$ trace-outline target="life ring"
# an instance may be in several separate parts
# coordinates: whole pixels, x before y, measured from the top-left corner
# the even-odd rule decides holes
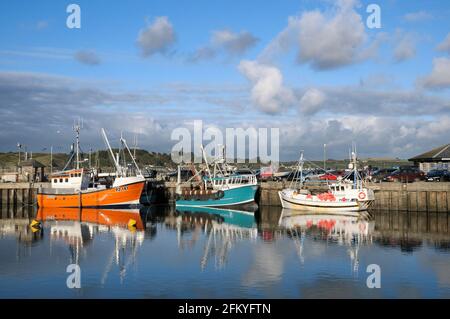
[[[366,194],[365,193],[361,191],[358,195],[358,198],[362,200],[366,198]]]

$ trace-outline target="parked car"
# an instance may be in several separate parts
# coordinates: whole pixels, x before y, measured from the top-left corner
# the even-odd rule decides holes
[[[248,175],[255,174],[256,176],[256,172],[249,168],[240,168],[242,169],[237,169],[234,173],[234,174],[239,175]]]
[[[450,181],[450,173],[448,170],[440,169],[435,169],[430,171],[429,171],[426,176],[426,180],[429,181]]]
[[[423,180],[425,179],[425,175],[424,172],[420,171],[420,170],[414,167],[409,167],[411,168],[402,168],[395,171],[386,177],[385,180],[391,182],[411,182]]]
[[[395,171],[398,169],[392,168],[385,168],[383,169],[379,169],[377,170],[369,177],[370,181],[375,183],[383,181],[386,177],[390,175]]]
[[[326,172],[326,173],[319,176],[319,180],[333,180],[333,181],[338,179],[338,177],[343,177],[344,173],[343,171],[332,171],[330,172]]]

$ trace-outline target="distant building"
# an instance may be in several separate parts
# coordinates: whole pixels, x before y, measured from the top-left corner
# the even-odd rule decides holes
[[[409,159],[411,161],[423,171],[426,173],[433,169],[445,169],[449,170],[450,166],[450,143],[445,145],[441,146],[419,155]]]
[[[20,181],[36,182],[40,182],[45,181],[45,177],[44,173],[45,165],[33,159],[28,159],[30,160],[22,161],[18,166],[18,172]]]

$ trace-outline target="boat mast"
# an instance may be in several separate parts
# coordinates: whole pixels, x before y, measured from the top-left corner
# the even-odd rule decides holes
[[[112,159],[116,168],[117,173],[118,175],[122,175],[122,171],[120,165],[114,154],[111,147],[105,131],[103,127],[101,130],[102,136],[107,147],[110,153]]]
[[[127,150],[129,154],[132,159],[134,165],[137,171],[138,175],[138,176],[142,176],[141,170],[140,169],[135,160],[135,158],[131,152],[131,151],[128,146],[125,139],[121,136],[121,143],[124,145]]]
[[[177,170],[177,182],[176,191],[178,194],[181,193],[181,169],[180,165],[178,165]]]
[[[79,152],[80,148],[79,139],[80,129],[83,127],[82,122],[79,118],[78,121],[78,123],[74,124],[74,126],[73,128],[76,133],[76,169],[78,170],[80,167],[80,161]]]
[[[294,175],[289,187],[290,189],[293,186],[297,187],[297,185],[299,182],[301,187],[303,183],[303,171],[304,157],[304,153],[302,149],[300,157],[298,162],[296,172],[295,170]],[[300,172],[300,182],[297,181],[297,178],[299,174]]]
[[[362,187],[362,180],[359,174],[357,167],[357,159],[356,146],[353,142],[352,147],[351,158],[353,173],[353,178],[354,188],[357,189],[361,189]]]
[[[207,172],[210,179],[211,179],[211,173],[209,167],[209,165],[206,155],[203,145],[201,145],[201,148],[202,154],[204,158],[206,165]]]
[[[134,138],[133,156],[135,159],[136,157],[136,151],[138,143],[138,138],[137,133],[135,133]]]

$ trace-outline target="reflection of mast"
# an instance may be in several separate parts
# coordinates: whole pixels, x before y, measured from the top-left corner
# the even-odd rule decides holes
[[[208,259],[209,252],[213,235],[215,233],[211,232],[209,234],[207,243],[204,249],[204,253],[200,263],[201,265],[201,270],[204,270],[206,266]]]
[[[188,245],[190,247],[194,246],[201,233],[204,233],[205,242],[202,256],[200,260],[200,266],[203,271],[212,255],[214,256],[215,266],[220,268],[226,264],[227,256],[234,243],[240,240],[251,239],[256,241],[257,235],[257,229],[254,223],[254,216],[252,212],[214,208],[201,208],[181,209],[177,209],[178,215],[173,216],[169,216],[165,219],[166,225],[177,231],[177,244],[179,249],[183,249]],[[187,233],[191,233],[191,238],[185,240],[182,236]]]
[[[120,280],[122,284],[126,274],[127,270],[130,264],[134,264],[136,257],[137,250],[138,246],[142,245],[144,238],[144,232],[141,231],[137,232],[115,226],[111,229],[114,234],[115,242],[115,258],[116,264],[119,268]],[[126,257],[126,249],[128,246],[128,242],[131,248],[131,252],[130,256]]]
[[[215,262],[215,267],[220,269],[223,268],[227,261],[227,257],[235,242],[246,239],[256,240],[257,236],[257,228],[246,228],[224,223],[219,223],[213,220],[212,219],[210,226],[208,239],[205,246],[203,255],[200,264],[203,271],[207,264],[210,255],[214,254]],[[205,227],[205,232],[209,231]]]
[[[295,229],[292,231],[296,233],[295,234],[294,243],[296,247],[296,251],[299,258],[301,264],[304,264],[304,260],[303,251],[305,234],[303,230],[299,233],[297,229]]]
[[[92,239],[94,234],[101,232],[113,233],[114,239],[114,248],[101,278],[101,283],[104,284],[111,269],[114,262],[119,266],[121,282],[124,280],[128,266],[136,261],[137,249],[142,245],[145,235],[144,228],[141,217],[138,210],[128,210],[80,209],[64,208],[46,209],[40,208],[38,212],[38,219],[45,221],[47,220],[52,223],[50,229],[51,239],[62,239],[69,244],[70,258],[72,263],[79,264],[80,258],[80,254],[85,253],[83,249]],[[128,247],[131,247],[131,254],[128,254]]]
[[[70,259],[71,263],[79,265],[80,255],[81,249],[84,248],[85,244],[90,242],[91,237],[90,231],[86,224],[77,221],[71,222],[63,221],[56,221],[56,224],[50,227],[51,239],[62,239],[67,242],[70,254]]]
[[[108,275],[110,271],[111,270],[115,255],[116,251],[114,250],[111,255],[106,267],[105,266],[105,271],[104,271],[101,279],[101,283],[103,286],[106,281]]]
[[[101,279],[101,284],[104,285],[114,262],[118,266],[119,270],[120,282],[122,283],[125,278],[127,270],[130,264],[134,264],[136,260],[137,248],[143,243],[144,237],[144,232],[141,231],[137,232],[129,230],[123,229],[115,225],[111,230],[114,234],[114,248],[107,263]],[[131,250],[131,256],[126,260],[126,249],[130,242]]]
[[[349,248],[348,251],[350,257],[351,263],[351,267],[353,272],[356,273],[358,272],[359,266],[359,259],[358,254],[360,246],[359,241],[356,246],[352,247]]]

